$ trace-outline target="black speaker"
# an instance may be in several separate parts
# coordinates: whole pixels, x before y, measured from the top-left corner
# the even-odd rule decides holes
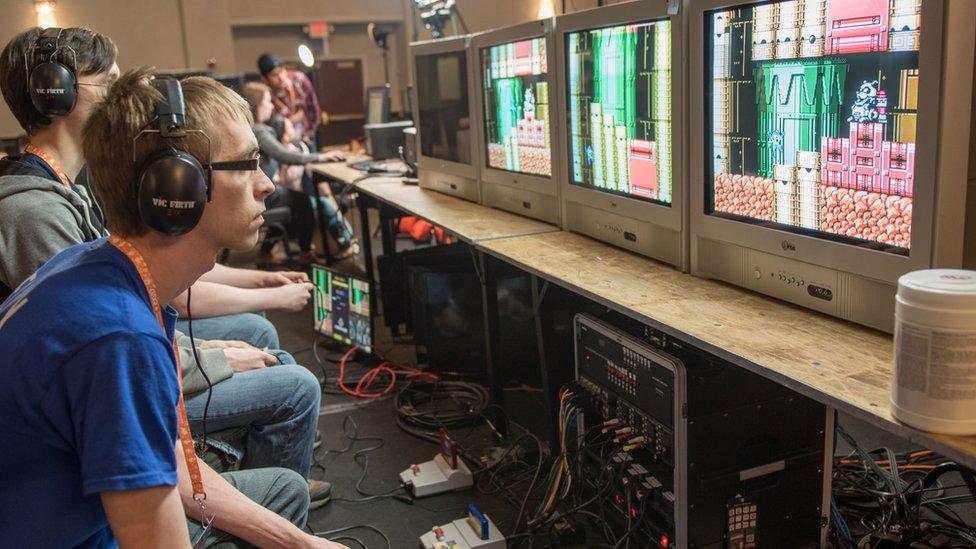
[[[198,223],[211,196],[210,173],[197,158],[188,152],[173,146],[167,146],[150,155],[137,170],[136,190],[140,217],[145,224],[156,231],[173,236],[182,235],[192,230]],[[184,138],[190,132],[185,129],[185,106],[180,82],[172,78],[155,78],[153,84],[162,96],[156,106],[157,129],[142,131],[134,140],[133,147],[135,152],[138,139],[148,133],[157,133],[163,140]]]
[[[42,114],[48,116],[67,116],[73,109],[77,100],[77,85],[75,69],[67,66],[56,59],[58,53],[61,48],[60,39],[63,29],[53,27],[44,30],[29,53],[25,55],[25,65],[28,70],[28,87],[33,106]],[[45,60],[31,68],[32,61],[39,54],[45,56]],[[64,46],[72,55],[74,67],[76,68],[76,56],[70,47]]]

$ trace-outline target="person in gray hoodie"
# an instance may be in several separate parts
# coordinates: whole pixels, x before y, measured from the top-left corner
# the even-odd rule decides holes
[[[59,37],[60,45],[73,49],[73,56],[57,50],[53,55],[62,61],[67,57],[78,84],[76,104],[66,115],[54,116],[40,112],[28,93],[27,74],[40,60],[31,58],[42,29],[34,28],[14,37],[0,53],[0,90],[8,106],[30,138],[23,156],[0,158],[0,301],[49,259],[70,246],[107,236],[105,221],[86,187],[73,183],[84,164],[83,129],[93,109],[119,75],[116,47],[108,37],[84,28],[63,28]],[[320,389],[317,380],[283,351],[271,353],[235,338],[200,341],[195,355],[189,338],[181,334],[178,341],[184,366],[186,406],[192,430],[199,435],[208,398],[206,377],[214,384],[209,413],[222,419],[208,422],[214,439],[223,450],[240,459],[241,451],[228,444],[219,445],[221,439],[232,437],[246,427],[243,467],[284,466],[307,475],[307,458],[314,440],[292,440],[296,423],[317,423]],[[194,305],[219,309],[224,284],[194,285]],[[276,300],[291,296],[294,303],[289,308],[301,309],[307,301],[308,288],[285,275],[271,273],[288,281],[280,287],[299,291],[277,294]],[[310,488],[314,505],[327,502],[332,490],[328,483],[316,481]],[[228,279],[246,279],[253,272],[226,268],[218,275]],[[287,452],[258,451],[276,446],[290,448]],[[287,365],[271,368],[265,367],[279,363],[279,356]],[[260,292],[231,287],[228,291]],[[261,295],[249,303],[271,299]]]

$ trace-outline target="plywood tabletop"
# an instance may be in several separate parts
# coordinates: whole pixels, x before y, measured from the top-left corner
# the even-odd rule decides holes
[[[754,372],[781,383],[805,395],[976,468],[976,437],[953,437],[922,432],[897,422],[888,411],[892,372],[892,336],[728,285],[683,274],[671,267],[574,233],[560,231],[478,243],[479,249],[673,335]]]
[[[442,227],[465,242],[471,243],[494,239],[558,231],[555,226],[477,204],[412,185],[403,184],[399,178],[372,178],[360,181],[356,185],[357,189],[410,214],[427,220]]]

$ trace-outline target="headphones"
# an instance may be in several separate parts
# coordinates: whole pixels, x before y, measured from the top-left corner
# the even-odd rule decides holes
[[[43,30],[32,48],[25,53],[25,68],[28,72],[28,89],[33,105],[41,114],[51,117],[68,115],[73,109],[77,100],[77,84],[75,72],[77,65],[77,58],[74,50],[67,45],[63,46],[71,53],[74,68],[72,69],[55,59],[61,46],[59,39],[64,29],[54,27]],[[31,68],[31,62],[38,53],[46,55],[47,59]]]
[[[195,156],[171,144],[151,154],[142,162],[137,165],[135,190],[140,218],[149,227],[164,234],[174,236],[186,234],[198,224],[206,205],[211,199],[211,173]],[[137,158],[137,141],[146,134],[157,134],[164,140],[185,138],[188,134],[195,133],[202,135],[208,143],[208,157],[210,153],[210,139],[202,130],[186,130],[185,125],[185,107],[181,84],[175,78],[155,78],[151,83],[163,95],[156,105],[155,115],[156,129],[143,129],[133,140],[133,163]]]

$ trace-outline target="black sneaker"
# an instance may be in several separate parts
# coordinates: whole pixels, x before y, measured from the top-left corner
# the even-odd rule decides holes
[[[332,493],[332,486],[330,482],[311,479],[308,479],[310,500],[309,509],[316,509],[321,507],[328,503],[331,499]]]

